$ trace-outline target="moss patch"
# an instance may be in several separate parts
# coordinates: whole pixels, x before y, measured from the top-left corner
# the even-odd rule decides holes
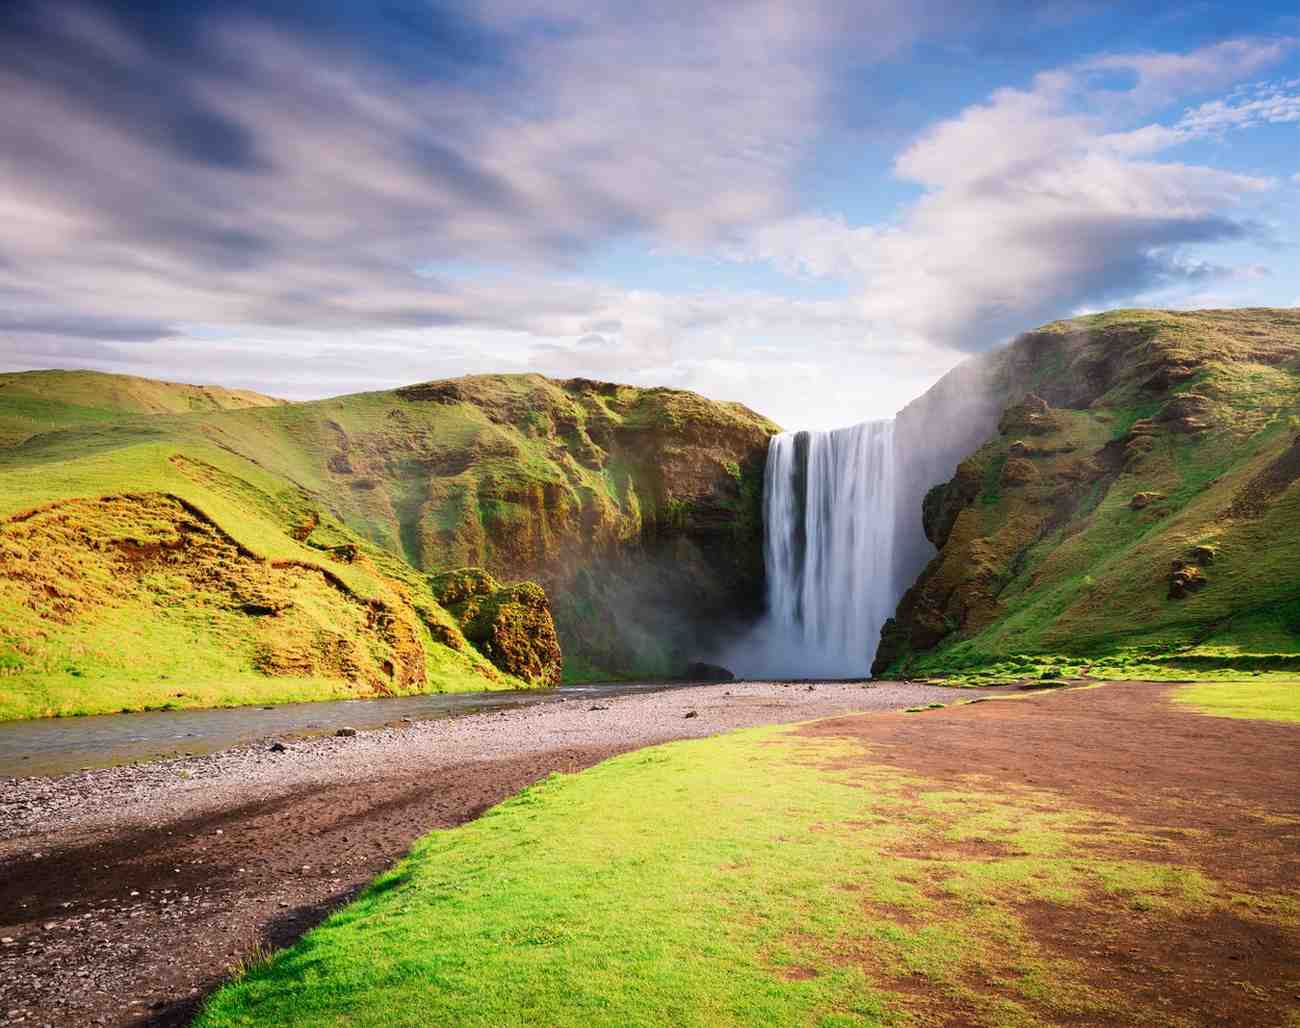
[[[1179,689],[1175,694],[1174,699],[1205,714],[1223,717],[1269,720],[1296,723],[1300,723],[1300,680],[1214,683],[1201,683]]]

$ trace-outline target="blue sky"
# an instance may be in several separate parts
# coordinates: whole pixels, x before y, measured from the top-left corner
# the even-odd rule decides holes
[[[568,0],[489,0],[464,7],[409,0],[384,3],[9,0],[0,18],[0,368],[83,367],[250,387],[298,399],[481,371],[533,371],[681,387],[744,402],[790,427],[828,427],[891,414],[957,362],[1046,320],[1113,306],[1191,307],[1300,304],[1300,20],[1294,4],[837,0],[599,5]]]

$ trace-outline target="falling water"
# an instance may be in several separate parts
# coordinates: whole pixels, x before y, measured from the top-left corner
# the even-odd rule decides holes
[[[785,433],[771,439],[764,485],[765,559],[769,596],[769,614],[753,657],[768,675],[790,677],[863,677],[868,674],[883,622],[891,615],[898,598],[894,580],[895,476],[894,421],[876,421],[836,431]]]

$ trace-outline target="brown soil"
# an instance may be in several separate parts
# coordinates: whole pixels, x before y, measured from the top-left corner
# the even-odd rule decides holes
[[[1045,1023],[1221,1025],[1283,1025],[1300,1005],[1300,930],[1256,898],[1266,893],[1296,896],[1300,875],[1300,725],[1202,716],[1170,702],[1168,685],[1119,683],[1100,688],[1059,692],[1023,702],[994,702],[911,715],[834,718],[801,727],[801,735],[851,739],[865,745],[862,764],[894,766],[929,779],[937,789],[966,785],[1026,787],[1059,795],[1061,808],[1097,810],[1096,828],[1119,831],[1113,854],[1198,868],[1243,897],[1232,910],[1178,916],[1135,908],[1115,896],[1097,896],[1084,906],[1024,905],[1018,913],[1045,952],[1078,963],[1091,986],[1160,1012],[1159,1019],[1062,1020],[1058,1012],[1040,1011]],[[943,1012],[949,997],[918,995],[924,1008]],[[903,991],[925,993],[924,985],[909,978]],[[1133,834],[1150,841],[1134,845]],[[1090,848],[1089,858],[1107,854]]]

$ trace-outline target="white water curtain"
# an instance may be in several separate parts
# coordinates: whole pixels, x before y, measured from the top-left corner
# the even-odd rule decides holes
[[[765,675],[789,677],[863,677],[868,674],[883,622],[891,615],[897,598],[893,578],[893,546],[896,475],[892,421],[878,421],[827,432],[784,433],[771,439],[764,487],[765,559],[769,596],[768,622],[750,655]]]

